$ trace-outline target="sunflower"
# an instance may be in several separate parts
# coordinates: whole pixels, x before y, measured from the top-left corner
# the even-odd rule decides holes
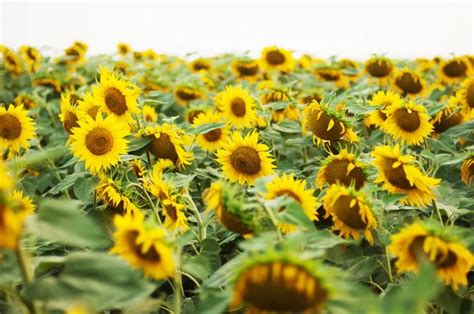
[[[144,225],[143,216],[127,214],[123,216],[117,214],[114,219],[114,224],[117,230],[113,233],[114,245],[109,253],[120,255],[135,268],[142,269],[145,275],[157,280],[163,280],[173,276],[176,268],[175,261],[172,250],[168,243],[165,229],[159,228],[147,229]]]
[[[304,132],[308,130],[312,132],[313,136],[313,141],[315,141],[319,144],[338,141],[342,139],[352,142],[357,141],[358,139],[357,135],[351,130],[342,113],[330,110],[327,106],[320,104],[314,101],[303,110],[303,115],[302,128]]]
[[[122,80],[104,68],[101,68],[100,73],[100,80],[98,85],[93,88],[93,94],[97,105],[99,105],[104,112],[117,118],[117,121],[129,124],[133,124],[133,119],[132,115],[140,112],[137,101],[139,94],[139,90],[137,86]]]
[[[142,108],[142,114],[145,121],[150,122],[157,122],[158,118],[158,116],[155,110],[152,106],[146,105],[145,104]]]
[[[70,136],[73,132],[73,129],[79,126],[78,122],[79,118],[76,106],[73,104],[76,103],[77,105],[77,100],[71,92],[67,92],[63,94],[62,93],[60,103],[61,111],[59,115],[60,120],[63,124],[63,127]]]
[[[11,207],[15,210],[15,213],[24,218],[34,213],[36,207],[29,196],[24,196],[22,191],[20,190],[15,190],[11,195],[10,199],[11,203]]]
[[[363,192],[355,190],[353,187],[348,187],[336,184],[334,184],[327,190],[323,200],[323,205],[326,212],[325,218],[332,217],[333,223],[332,230],[338,231],[341,236],[345,238],[351,237],[357,240],[360,235],[360,231],[363,230],[365,237],[370,244],[373,244],[373,239],[371,231],[376,228],[377,224],[375,217],[366,196]]]
[[[423,96],[426,91],[426,84],[421,75],[415,71],[411,71],[406,68],[401,70],[397,71],[392,81],[392,85],[393,89],[399,93],[404,96],[411,97]]]
[[[10,193],[14,187],[14,183],[9,173],[9,170],[5,165],[2,159],[0,157],[0,194],[5,192]]]
[[[323,98],[324,90],[319,88],[315,88],[307,90],[306,90],[301,93],[298,97],[299,104],[300,103],[304,105],[310,105],[314,100],[318,103],[320,103]]]
[[[349,87],[349,83],[347,79],[345,77],[341,69],[333,67],[329,67],[324,65],[324,66],[317,68],[315,71],[316,76],[320,79],[325,82],[332,83],[337,87],[339,88],[346,89]]]
[[[462,106],[461,101],[459,96],[451,96],[448,101],[444,108],[438,112],[436,114],[431,120],[433,127],[434,132],[439,134],[454,126],[458,125],[464,122],[467,117],[462,110]]]
[[[172,124],[165,123],[160,126],[150,127],[145,128],[141,133],[152,138],[149,150],[157,159],[167,159],[173,162],[178,167],[183,167],[187,165],[190,165],[194,157],[193,153],[186,148],[191,146],[193,138],[184,132],[183,130]]]
[[[409,145],[418,145],[424,142],[426,138],[430,135],[433,129],[433,125],[429,121],[429,116],[425,107],[421,105],[417,105],[412,101],[411,100],[391,105],[385,112],[387,115],[387,119],[382,123],[381,128],[382,130],[403,143],[407,143]]]
[[[3,57],[3,61],[7,70],[12,74],[17,75],[21,74],[23,71],[23,69],[20,58],[19,59],[18,55],[9,49],[5,49],[2,53]]]
[[[464,80],[461,88],[456,94],[458,97],[458,94],[463,105],[463,111],[468,114],[472,112],[474,112],[474,77],[471,77],[471,78]]]
[[[452,285],[456,291],[460,285],[468,285],[467,275],[474,263],[474,257],[466,247],[450,235],[448,230],[443,230],[437,225],[430,225],[417,222],[403,228],[400,232],[391,236],[391,243],[388,247],[388,250],[397,257],[396,265],[398,273],[407,272],[417,272],[422,262],[427,260],[433,263],[436,268],[436,274],[448,285]]]
[[[211,68],[211,64],[209,60],[204,58],[198,58],[189,63],[189,67],[191,71],[197,73],[201,72],[205,72]]]
[[[466,185],[470,185],[473,180],[474,182],[474,155],[472,155],[464,160],[461,167],[461,176],[462,180]]]
[[[284,196],[289,197],[299,204],[308,218],[312,221],[317,220],[316,210],[319,205],[314,195],[314,190],[310,188],[306,188],[306,180],[300,180],[296,179],[291,175],[283,175],[280,177],[276,176],[271,182],[267,183],[266,187],[267,191],[264,197],[269,200]],[[278,226],[283,233],[287,233],[296,229],[296,225],[289,224],[281,221]],[[279,209],[280,213],[286,209],[283,207]]]
[[[184,115],[186,120],[189,124],[193,124],[195,119],[200,115],[200,114],[205,112],[205,111],[204,107],[203,109],[195,107],[192,107],[186,110]]]
[[[118,43],[117,46],[117,50],[120,55],[125,56],[129,54],[132,50],[130,46],[126,43]]]
[[[267,47],[262,50],[261,55],[260,63],[263,70],[268,71],[275,70],[286,73],[290,72],[294,69],[295,65],[295,61],[290,51],[274,46],[270,47]]]
[[[129,213],[134,214],[140,211],[133,203],[124,193],[120,191],[118,184],[111,179],[102,176],[100,181],[96,188],[97,196],[99,199],[103,201],[106,208],[111,210],[114,212],[121,214]]]
[[[242,80],[246,80],[252,83],[258,81],[258,77],[259,75],[260,69],[258,61],[250,59],[234,59],[231,66],[234,74],[238,79]]]
[[[82,99],[77,100],[77,111],[78,117],[82,118],[84,116],[88,116],[94,119],[96,118],[101,108],[97,99],[90,93],[86,93],[82,98]],[[70,98],[70,102],[72,106],[73,105]]]
[[[283,89],[275,87],[271,87],[268,91],[265,92],[260,96],[262,105],[270,105],[275,102],[287,102],[283,108],[278,107],[272,109],[272,121],[276,122],[280,122],[286,119],[293,120],[299,120],[299,113],[298,109],[294,104],[290,103],[290,99],[287,92]]]
[[[365,62],[364,68],[364,72],[369,75],[369,81],[375,81],[379,85],[387,85],[390,83],[390,79],[394,71],[394,67],[392,62],[389,58],[383,57],[373,57]]]
[[[28,148],[30,144],[27,142],[36,136],[35,131],[35,125],[32,119],[28,117],[28,112],[22,108],[23,106],[14,107],[13,105],[9,105],[8,110],[0,106],[0,148],[7,148],[11,153],[15,153],[19,152],[21,148]]]
[[[238,182],[241,184],[247,183],[253,185],[256,179],[265,176],[273,174],[275,166],[273,164],[274,160],[269,153],[269,147],[264,144],[258,143],[258,133],[252,132],[243,137],[239,132],[235,131],[231,136],[229,141],[216,154],[218,163],[221,164],[224,176],[232,182]]]
[[[146,170],[141,159],[135,159],[130,162],[130,167],[133,172],[136,176],[136,177],[140,179],[144,177],[146,173]]]
[[[373,95],[370,101],[369,100],[369,105],[374,106],[379,106],[380,108],[373,111],[369,113],[365,121],[369,126],[374,125],[379,128],[384,123],[387,118],[385,111],[392,105],[400,105],[403,101],[399,94],[393,92],[388,90],[389,91],[380,91]]]
[[[397,193],[406,194],[406,197],[400,200],[401,204],[407,204],[415,206],[424,207],[428,206],[435,197],[432,188],[440,183],[439,179],[434,178],[424,175],[422,171],[413,164],[413,156],[401,154],[398,144],[394,146],[377,146],[372,153],[374,159],[373,164],[378,168],[378,176],[374,183],[383,183],[382,188],[390,193]]]
[[[44,77],[46,78],[39,78],[32,81],[32,86],[34,87],[41,86],[52,89],[57,93],[60,93],[62,89],[61,83],[56,79],[54,78],[48,77]]]
[[[0,234],[2,235],[0,238],[0,248],[17,249],[19,244],[20,238],[23,231],[23,224],[24,216],[15,212],[9,208],[4,204],[0,202]]]
[[[18,107],[19,106],[23,105],[23,106],[26,110],[30,110],[35,108],[37,107],[37,103],[34,97],[28,94],[27,94],[22,93],[15,97],[14,101],[14,105]]]
[[[240,86],[227,86],[225,90],[216,99],[217,108],[223,113],[224,117],[228,120],[230,125],[239,128],[251,127],[255,122],[256,118],[255,103],[248,90],[239,85]]]
[[[186,106],[191,102],[197,100],[199,100],[204,98],[204,93],[200,90],[196,88],[188,86],[179,86],[175,87],[173,92],[174,96],[175,99],[178,104],[182,106]]]
[[[222,147],[226,142],[228,137],[229,131],[227,126],[223,126],[209,131],[203,134],[198,134],[196,137],[196,141],[199,146],[204,149],[211,152],[216,150]],[[217,123],[223,123],[224,121],[222,114],[218,112],[207,111],[207,112],[199,114],[193,121],[193,126],[197,127],[201,125]]]
[[[69,65],[78,65],[83,63],[85,59],[85,55],[87,50],[82,44],[76,45],[78,44],[74,44],[64,50],[64,57],[60,58],[59,63]]]
[[[232,311],[237,311],[239,306],[243,303],[247,306],[247,313],[322,313],[325,302],[333,292],[333,288],[328,285],[327,271],[322,265],[315,261],[304,260],[288,252],[266,252],[266,253],[250,256],[242,265],[236,276],[234,290],[230,307]]]
[[[125,137],[129,134],[126,127],[112,116],[109,116],[104,119],[100,113],[94,121],[90,116],[85,116],[84,119],[79,121],[79,127],[73,128],[70,138],[70,144],[73,155],[81,160],[85,161],[85,167],[95,173],[113,166],[117,165],[120,160],[120,155],[126,153],[128,141]]]
[[[27,70],[29,73],[33,73],[37,72],[41,64],[42,59],[41,55],[37,49],[29,46],[21,46],[20,49],[20,54],[25,62]]]
[[[364,171],[365,165],[356,160],[355,155],[348,152],[347,149],[343,149],[337,154],[332,154],[327,157],[320,168],[317,175],[316,182],[319,188],[322,188],[326,183],[330,185],[338,183],[347,187],[353,185],[358,191],[365,184],[366,178]]]
[[[470,76],[472,73],[472,66],[468,59],[463,57],[456,57],[451,59],[442,61],[439,67],[439,78],[442,83],[450,84],[454,83],[459,82]]]

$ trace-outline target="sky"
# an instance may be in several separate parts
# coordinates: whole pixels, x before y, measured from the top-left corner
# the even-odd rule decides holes
[[[109,53],[115,51],[117,42],[128,42],[136,51],[151,48],[158,52],[183,55],[192,51],[204,56],[226,52],[242,53],[248,50],[257,55],[264,46],[276,45],[302,53],[308,53],[321,57],[338,56],[358,58],[370,57],[373,52],[393,57],[413,57],[473,53],[473,1],[399,1],[392,3],[385,1],[270,1],[218,1],[210,2],[177,0],[172,2],[165,1],[153,2],[101,2],[97,1],[81,2],[16,2],[2,1],[0,5],[0,43],[15,48],[23,44],[50,48],[42,50],[51,53],[59,53],[76,40],[86,41],[90,46],[89,54]]]

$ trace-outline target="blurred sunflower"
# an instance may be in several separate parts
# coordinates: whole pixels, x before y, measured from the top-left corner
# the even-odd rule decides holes
[[[399,70],[397,72],[393,78],[392,85],[393,89],[399,93],[403,96],[412,97],[423,96],[427,90],[426,88],[426,84],[422,76],[415,71],[411,71],[406,68],[405,69]]]
[[[346,89],[350,86],[348,81],[342,72],[341,69],[334,67],[325,66],[321,66],[316,69],[315,72],[318,78],[325,82],[332,83],[337,87],[340,88]]]
[[[224,117],[228,120],[230,125],[239,128],[251,127],[256,121],[255,103],[248,90],[239,85],[237,86],[227,86],[225,90],[221,93],[216,101],[217,108],[223,113]]]
[[[299,120],[299,113],[298,109],[294,104],[290,102],[290,98],[287,91],[281,88],[274,86],[270,86],[260,95],[261,102],[264,107],[271,107],[272,111],[272,122],[280,122],[286,119],[291,120]],[[277,103],[279,104],[272,104]]]
[[[422,171],[413,164],[414,157],[409,155],[401,155],[399,145],[392,146],[376,146],[372,154],[374,158],[373,164],[377,167],[379,173],[374,183],[383,183],[382,189],[386,190],[391,193],[399,193],[406,194],[406,197],[400,200],[401,204],[408,204],[414,206],[424,207],[428,206],[435,197],[432,188],[440,183],[439,179],[434,178],[424,175]]]
[[[437,276],[441,278],[447,285],[452,285],[456,291],[460,285],[468,285],[467,275],[474,263],[474,257],[467,248],[451,235],[449,231],[435,224],[417,222],[403,228],[400,232],[391,236],[391,243],[388,247],[388,250],[397,257],[396,265],[398,273],[409,272],[417,272],[420,266],[423,261],[430,261],[435,265]]]
[[[433,131],[438,134],[443,132],[452,127],[460,124],[466,121],[467,117],[462,110],[462,103],[459,96],[451,96],[448,100],[447,104],[440,111],[439,110],[431,120],[433,127]]]
[[[36,48],[28,46],[21,46],[20,49],[20,54],[22,57],[26,65],[26,68],[29,73],[34,73],[38,71],[41,64],[42,58],[41,54],[39,52]]]
[[[264,196],[266,199],[271,200],[283,196],[289,197],[299,204],[308,218],[312,221],[317,220],[316,208],[320,205],[314,196],[314,190],[310,188],[306,188],[306,180],[295,179],[293,175],[284,175],[280,176],[275,176],[273,180],[266,184],[266,189],[267,191]],[[296,226],[285,222],[280,222],[278,225],[279,229],[284,233],[290,232],[296,229]],[[284,206],[278,210],[280,212],[285,211]]]
[[[125,56],[131,53],[132,50],[130,46],[126,43],[118,43],[117,46],[117,51],[119,55]]]
[[[18,153],[21,148],[29,149],[29,140],[33,139],[36,135],[35,130],[36,129],[35,124],[32,119],[28,116],[28,112],[21,106],[15,107],[10,104],[7,110],[5,107],[0,106],[0,148],[8,149],[10,153]]]
[[[20,238],[23,231],[23,224],[24,216],[16,213],[4,204],[0,203],[0,234],[2,235],[0,238],[0,248],[12,249],[13,250],[17,249],[19,244]]]
[[[12,74],[17,75],[21,74],[23,72],[23,68],[19,57],[16,53],[9,49],[6,49],[2,51],[3,61],[7,70]]]
[[[468,59],[463,57],[454,57],[454,58],[447,60],[442,61],[439,67],[439,78],[442,83],[451,84],[458,82],[460,82],[472,74],[472,66]]]
[[[58,80],[52,77],[44,77],[42,78],[38,78],[32,81],[32,86],[35,87],[42,86],[51,89],[56,93],[60,93],[62,89],[61,82]]]
[[[394,67],[392,62],[389,58],[383,57],[372,57],[365,62],[364,68],[364,72],[369,75],[369,81],[375,81],[379,85],[389,85],[391,77],[394,71]]]
[[[471,156],[465,159],[462,164],[461,169],[461,176],[462,180],[466,185],[470,185],[474,180],[474,155],[471,155]]]
[[[418,145],[424,142],[426,138],[430,135],[433,129],[433,125],[429,121],[429,116],[426,109],[423,105],[416,105],[413,101],[409,100],[410,101],[393,104],[384,111],[387,115],[387,119],[382,123],[381,128],[382,130],[392,136],[393,138],[409,145]]]
[[[20,190],[15,190],[11,195],[10,200],[11,204],[10,205],[12,209],[14,209],[15,213],[21,217],[26,217],[34,213],[36,207],[35,205],[29,196],[24,196],[22,191]]]
[[[157,122],[158,118],[158,116],[153,106],[145,105],[142,108],[142,115],[145,121],[150,122]]]
[[[249,133],[244,137],[238,132],[234,132],[231,136],[229,140],[222,149],[218,150],[216,154],[218,163],[221,164],[223,173],[226,178],[232,182],[238,182],[242,184],[246,183],[252,185],[257,178],[273,174],[275,166],[273,164],[274,160],[269,152],[269,147],[264,144],[258,143],[258,133],[254,132]]]
[[[373,95],[368,105],[381,107],[369,113],[367,117],[364,121],[367,125],[374,125],[379,128],[380,128],[387,118],[386,110],[393,105],[400,105],[403,101],[399,94],[393,92],[389,90],[387,91],[379,91]]]
[[[66,92],[61,95],[60,105],[61,111],[59,115],[60,120],[62,123],[64,128],[69,135],[73,134],[73,129],[80,126],[78,122],[79,118],[77,111],[77,100],[74,96],[74,94],[70,92]],[[73,104],[76,103],[76,105]]]
[[[196,73],[209,71],[208,70],[212,67],[211,66],[210,60],[203,58],[198,58],[189,63],[189,67],[191,71]]]
[[[199,146],[204,149],[211,152],[216,150],[222,147],[228,139],[229,130],[227,126],[223,126],[209,131],[203,134],[198,134],[196,137],[196,141]],[[199,114],[193,121],[193,126],[197,127],[201,125],[217,123],[225,123],[222,114],[218,112],[207,111],[207,112]]]
[[[2,159],[0,159],[0,194],[3,193],[9,193],[13,190],[14,186],[14,182],[11,177],[9,173],[9,170],[5,165]]]
[[[130,199],[124,193],[120,191],[118,184],[113,180],[102,175],[99,183],[96,188],[97,196],[99,199],[103,201],[106,208],[111,210],[116,213],[121,214],[136,214],[139,210]]]
[[[295,61],[290,51],[274,46],[270,47],[267,47],[262,50],[260,62],[262,69],[266,71],[275,70],[286,73],[290,72],[294,69],[295,65]]]
[[[259,80],[258,79],[260,69],[258,61],[250,59],[234,59],[232,62],[232,70],[234,74],[237,78],[242,80],[246,80],[253,83]]]
[[[459,95],[461,101],[463,105],[463,111],[468,114],[469,114],[474,111],[474,77],[473,77],[463,81],[462,86],[456,95]]]
[[[199,89],[188,86],[178,86],[176,87],[175,87],[173,92],[175,100],[179,105],[184,106],[188,105],[190,102],[204,98],[204,93],[200,90]]]
[[[146,173],[146,170],[141,159],[135,159],[130,162],[130,167],[133,172],[136,176],[136,177],[140,179],[144,177]]]
[[[373,244],[373,239],[371,231],[376,228],[377,224],[374,214],[367,200],[367,197],[364,192],[355,190],[353,187],[348,187],[336,184],[334,184],[327,190],[323,200],[323,205],[326,212],[325,218],[332,216],[333,224],[332,230],[338,231],[341,236],[345,238],[351,237],[358,240],[362,229],[365,237],[370,244]]]
[[[14,105],[17,107],[23,105],[23,106],[26,110],[30,110],[35,108],[37,107],[37,103],[34,97],[30,95],[25,93],[20,93],[22,94],[17,95],[14,100]]]
[[[90,116],[85,116],[84,119],[79,121],[79,127],[73,128],[70,138],[70,144],[71,150],[74,156],[85,162],[85,167],[95,173],[109,168],[118,164],[120,160],[120,155],[127,152],[128,139],[124,139],[129,133],[124,125],[116,120],[113,116],[109,116],[104,119],[100,113],[94,121]]]
[[[343,149],[337,154],[330,154],[322,163],[317,175],[316,182],[320,190],[326,183],[330,185],[337,183],[348,187],[352,185],[358,190],[365,184],[366,178],[364,171],[365,165],[356,160],[355,155],[348,152],[347,149]]]

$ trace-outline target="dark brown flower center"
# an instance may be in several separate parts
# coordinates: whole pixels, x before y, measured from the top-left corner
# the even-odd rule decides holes
[[[165,133],[161,133],[159,138],[154,137],[151,144],[150,151],[155,156],[160,159],[168,159],[175,163],[176,163],[178,159],[178,155],[176,149],[169,136]]]
[[[220,210],[220,215],[218,215],[219,220],[227,229],[236,233],[244,235],[245,234],[249,234],[253,232],[249,227],[239,220],[239,218],[228,212],[225,207]]]
[[[324,70],[320,70],[318,73],[318,75],[322,78],[327,81],[337,81],[340,77],[340,73],[336,71]]]
[[[346,186],[354,185],[356,189],[360,189],[364,185],[365,179],[364,173],[360,167],[356,167],[352,169],[349,173],[347,173],[348,167],[351,163],[349,160],[345,159],[339,160],[335,159],[327,165],[325,171],[324,175],[328,184],[334,184],[338,183],[342,184]]]
[[[105,102],[109,110],[116,114],[116,115],[120,115],[124,114],[127,110],[128,109],[127,107],[126,100],[124,96],[121,92],[121,91],[116,88],[112,87],[113,88],[108,88],[105,92]]]
[[[383,60],[377,60],[373,62],[372,62],[366,66],[366,69],[369,74],[374,77],[378,78],[382,78],[387,76],[391,73],[392,69],[392,67],[387,61]]]
[[[73,134],[72,129],[79,126],[77,116],[72,112],[68,111],[65,113],[63,125],[65,129],[68,134]]]
[[[463,61],[459,60],[454,60],[449,62],[443,67],[443,71],[448,77],[453,78],[461,77],[465,75],[467,70],[467,66]]]
[[[472,83],[467,89],[466,97],[466,101],[468,105],[470,108],[474,108],[474,83]]]
[[[205,139],[209,142],[213,142],[217,141],[221,138],[222,134],[222,130],[220,129],[215,129],[208,132],[203,135]]]
[[[90,107],[87,111],[88,115],[92,117],[94,119],[95,119],[97,115],[100,108],[100,106],[94,106]]]
[[[193,123],[195,118],[197,118],[199,114],[203,113],[203,111],[199,110],[195,110],[193,111],[188,114],[188,118],[187,119],[190,124],[192,124]]]
[[[248,175],[254,175],[258,173],[261,169],[261,160],[257,151],[253,148],[244,146],[238,148],[232,153],[230,157],[230,161],[234,169],[239,172]]]
[[[210,68],[210,66],[207,62],[196,60],[193,64],[193,68],[195,71],[206,70]]]
[[[393,113],[393,116],[398,126],[398,127],[407,132],[412,132],[416,131],[419,127],[421,123],[420,118],[418,112],[412,110],[410,114],[406,108],[402,108],[397,110]]]
[[[417,188],[413,185],[411,185],[407,178],[404,168],[402,164],[395,168],[394,169],[393,164],[398,160],[389,158],[383,158],[383,171],[385,176],[390,183],[395,186],[399,188],[407,190],[411,190]]]
[[[377,109],[377,112],[380,118],[384,121],[388,118],[387,117],[386,113],[379,109],[378,111]]]
[[[253,76],[257,74],[259,69],[258,66],[258,64],[254,63],[244,64],[246,63],[240,63],[236,65],[236,69],[241,76]]]
[[[419,78],[416,76],[410,73],[405,72],[395,80],[395,83],[404,93],[409,94],[417,94],[421,92],[423,88]]]
[[[239,97],[235,97],[237,98],[232,99],[231,104],[231,110],[234,115],[238,117],[242,117],[245,116],[246,112],[246,105],[245,101],[241,98]]]
[[[279,65],[284,63],[285,61],[285,57],[283,53],[282,53],[278,50],[272,50],[268,52],[265,57],[268,63],[272,65]]]
[[[176,92],[177,97],[184,101],[190,101],[199,98],[197,93],[190,89],[186,88],[179,88]]]
[[[353,197],[348,195],[342,195],[335,201],[334,205],[335,213],[339,220],[340,220],[345,224],[354,229],[364,229],[367,225],[367,223],[363,221],[359,213],[360,209],[358,202],[356,201],[355,205],[352,208],[350,205],[353,200],[357,200]]]
[[[164,208],[167,214],[173,221],[177,221],[178,216],[177,213],[177,209],[172,205],[165,205]]]
[[[159,253],[156,249],[154,245],[151,245],[146,252],[143,252],[143,245],[137,243],[137,240],[139,236],[139,232],[137,231],[131,231],[126,235],[127,242],[130,247],[137,256],[147,261],[154,262],[158,262],[162,259]]]
[[[11,114],[7,113],[7,114],[0,115],[0,136],[5,139],[8,140],[13,140],[18,138],[21,134],[22,130],[22,126],[18,118]]]
[[[330,130],[327,130],[330,122],[332,118],[323,111],[321,115],[318,120],[319,111],[314,110],[310,112],[307,117],[308,121],[308,125],[313,134],[319,138],[325,140],[331,141],[335,141],[339,139],[343,136],[343,129],[340,121],[333,119],[334,124]]]
[[[443,111],[440,120],[439,120],[433,124],[435,132],[440,133],[452,127],[461,123],[463,119],[462,113],[458,112],[454,112],[450,114],[445,111]]]
[[[106,154],[112,150],[114,142],[113,137],[110,131],[104,128],[100,127],[96,127],[90,131],[86,136],[85,140],[87,149],[95,155],[102,155]]]
[[[424,251],[423,246],[425,241],[427,237],[425,235],[421,235],[414,238],[410,244],[408,248],[409,252],[416,261],[420,262],[424,260],[430,260],[428,254]],[[435,257],[433,262],[438,269],[448,268],[456,264],[458,259],[456,254],[452,251],[448,250],[447,254],[445,254],[438,252]]]

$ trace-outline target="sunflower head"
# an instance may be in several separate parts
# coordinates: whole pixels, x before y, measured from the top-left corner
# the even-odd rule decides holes
[[[267,47],[262,50],[261,55],[260,63],[262,68],[267,71],[276,70],[282,72],[286,72],[284,73],[290,72],[294,69],[295,65],[295,61],[290,51],[274,46],[270,47]]]
[[[145,105],[142,108],[142,115],[145,121],[150,122],[157,122],[158,118],[158,116],[153,106]]]
[[[466,158],[463,162],[461,168],[461,176],[462,180],[466,185],[470,185],[474,180],[474,154],[472,154]]]
[[[196,72],[196,73],[209,71],[208,70],[212,67],[211,66],[210,60],[203,58],[198,58],[189,63],[189,67],[192,72]]]
[[[61,82],[60,82],[56,79],[52,77],[46,77],[42,78],[39,78],[32,81],[32,86],[36,87],[41,86],[50,89],[59,94],[60,93],[62,89]]]
[[[4,107],[0,107],[0,148],[7,148],[11,153],[15,153],[19,152],[21,148],[29,148],[29,143],[28,141],[35,137],[35,125],[32,119],[28,116],[28,112],[22,108],[23,106],[14,107],[13,105],[9,105],[8,110]]]
[[[463,82],[461,89],[455,94],[460,97],[460,101],[462,102],[463,106],[463,111],[468,114],[474,112],[474,77],[467,79]]]
[[[459,95],[457,96],[451,96],[448,100],[447,104],[438,112],[436,114],[431,120],[433,127],[434,132],[441,133],[454,126],[458,125],[462,123],[466,120],[467,116],[462,110],[462,104]]]
[[[34,73],[38,71],[41,64],[42,58],[41,54],[40,53],[36,48],[28,46],[21,46],[20,49],[20,53],[26,65],[27,71],[30,73]]]
[[[372,96],[370,102],[369,100],[369,105],[374,106],[380,107],[380,108],[369,113],[367,121],[369,125],[374,125],[379,128],[384,123],[387,118],[386,110],[393,105],[400,105],[403,100],[402,99],[399,94],[393,92],[389,90],[387,91],[379,91]]]
[[[343,88],[345,89],[349,87],[349,83],[346,79],[343,73],[340,68],[326,65],[322,65],[318,67],[317,67],[315,71],[316,76],[322,81],[324,82],[333,83],[336,87]]]
[[[79,118],[78,109],[77,110],[78,102],[78,98],[75,94],[70,92],[66,92],[61,95],[60,105],[61,109],[61,113],[59,115],[60,120],[63,124],[64,128],[69,135],[71,135],[73,129],[79,126],[78,122]]]
[[[132,50],[130,46],[126,43],[118,43],[117,46],[117,50],[120,55],[125,56],[129,54]]]
[[[442,61],[439,67],[439,75],[441,82],[449,84],[459,82],[468,77],[472,74],[472,66],[468,59],[463,57],[456,57],[451,59]]]
[[[19,57],[16,53],[9,49],[6,49],[2,51],[2,53],[3,61],[6,68],[10,73],[14,75],[18,75],[22,73],[23,69],[21,61]]]
[[[220,148],[224,145],[228,138],[229,131],[227,126],[224,126],[213,129],[207,132],[196,136],[196,141],[199,146],[204,149],[208,151],[214,151]],[[194,119],[193,124],[194,127],[197,127],[201,125],[217,123],[224,123],[223,117],[221,113],[207,110],[209,111],[200,114]]]
[[[140,211],[139,210],[121,188],[120,186],[120,182],[116,182],[103,176],[96,189],[97,197],[104,202],[106,209],[110,210],[115,213],[122,214],[127,213],[134,214]]]
[[[365,72],[369,75],[369,79],[376,82],[380,85],[384,85],[388,84],[394,68],[392,61],[388,58],[384,57],[373,57],[365,62],[364,68]]]
[[[23,105],[24,108],[28,110],[29,110],[33,109],[37,107],[37,103],[35,98],[31,95],[22,93],[15,97],[14,102],[15,106],[18,106]]]
[[[415,71],[412,71],[406,68],[397,72],[393,78],[392,85],[395,90],[404,96],[411,97],[423,96],[426,91],[426,84],[421,75]]]
[[[190,102],[204,98],[204,93],[200,90],[194,87],[181,85],[176,87],[175,88],[173,93],[176,101],[179,105],[183,106],[187,106]]]
[[[348,152],[347,149],[343,149],[337,154],[331,154],[326,158],[318,172],[316,182],[321,189],[326,183],[330,185],[337,183],[348,187],[352,185],[358,190],[365,184],[366,178],[364,171],[364,165],[355,159],[355,155]]]
[[[240,58],[242,59],[237,59],[233,60],[232,65],[232,70],[235,76],[239,79],[246,80],[250,82],[256,82],[258,79],[260,68],[258,61],[250,59],[246,59]]]
[[[3,193],[9,193],[13,190],[14,186],[14,182],[11,176],[10,175],[9,170],[5,165],[2,159],[0,159],[0,195]]]
[[[15,212],[4,204],[0,202],[0,234],[2,234],[2,237],[0,237],[0,248],[13,249],[13,250],[18,248],[19,243],[23,230],[23,223],[25,215]]]
[[[33,202],[29,196],[25,196],[21,190],[15,190],[11,195],[10,200],[10,204],[9,206],[13,209],[16,214],[23,218],[28,216],[34,213],[36,206]]]
[[[231,126],[238,128],[250,127],[254,124],[256,119],[255,102],[249,91],[241,86],[227,86],[225,90],[217,95],[215,100],[217,108],[221,111]]]

